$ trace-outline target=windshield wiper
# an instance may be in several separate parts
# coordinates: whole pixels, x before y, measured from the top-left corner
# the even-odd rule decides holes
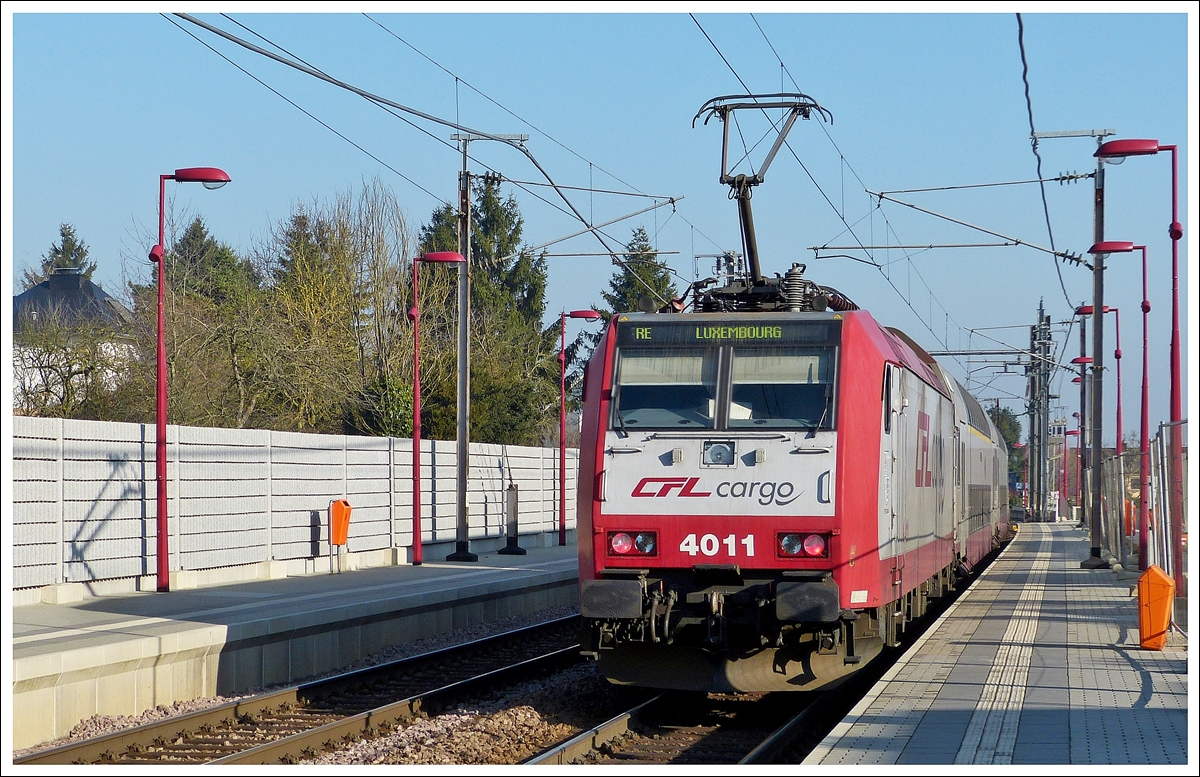
[[[628,437],[628,433],[627,433],[624,420],[618,406],[614,402],[613,410],[618,433],[623,438]]]
[[[826,388],[825,397],[825,402],[821,417],[816,424],[809,428],[805,438],[810,439],[814,438],[818,429],[823,426],[824,421],[826,417],[831,404],[832,396],[831,386]]]

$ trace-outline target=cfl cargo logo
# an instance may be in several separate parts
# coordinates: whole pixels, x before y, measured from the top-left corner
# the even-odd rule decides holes
[[[679,496],[686,497],[711,497],[711,492],[695,492],[694,489],[699,480],[699,477],[683,478],[656,478],[648,477],[641,479],[630,494],[634,497],[665,497],[670,495],[672,490],[679,489]]]
[[[765,507],[772,502],[780,506],[789,504],[800,496],[791,482],[727,482],[719,483],[716,489],[716,495],[721,498],[752,498]],[[659,478],[647,477],[640,480],[631,492],[631,497],[654,498],[671,496],[673,491],[678,497],[711,497],[714,492],[704,492],[696,490],[700,477]]]

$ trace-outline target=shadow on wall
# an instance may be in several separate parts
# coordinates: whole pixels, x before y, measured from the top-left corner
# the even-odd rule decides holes
[[[321,554],[321,535],[323,520],[321,511],[317,510],[309,511],[310,523],[310,556],[317,559]]]
[[[87,509],[80,520],[63,520],[64,534],[73,523],[73,536],[63,538],[63,582],[80,582],[89,583],[108,578],[141,576],[153,573],[156,563],[157,520],[149,514],[150,501],[147,497],[145,476],[148,465],[143,454],[137,462],[110,452],[107,456],[108,472],[96,498],[87,502]],[[135,481],[122,478],[122,469],[132,464],[140,468],[140,478]],[[121,514],[122,505],[139,505],[138,515]],[[108,551],[99,553],[90,552],[101,545],[110,543]],[[112,553],[112,544],[122,546],[122,552]],[[140,526],[135,530],[124,528],[135,522]]]

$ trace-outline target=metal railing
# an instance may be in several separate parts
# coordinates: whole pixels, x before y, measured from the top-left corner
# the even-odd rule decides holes
[[[1176,581],[1174,624],[1182,631],[1186,630],[1186,603],[1190,585],[1186,576],[1188,553],[1187,537],[1188,493],[1186,476],[1188,451],[1185,445],[1172,446],[1172,435],[1177,434],[1186,439],[1187,420],[1174,423],[1162,423],[1149,445],[1150,472],[1148,493],[1140,494],[1140,452],[1127,450],[1120,456],[1113,456],[1103,463],[1101,475],[1103,499],[1101,510],[1102,550],[1129,570],[1147,569],[1155,564]],[[1145,559],[1139,558],[1139,509],[1144,498],[1149,506]],[[1183,459],[1177,467],[1172,459],[1173,448],[1181,451]]]

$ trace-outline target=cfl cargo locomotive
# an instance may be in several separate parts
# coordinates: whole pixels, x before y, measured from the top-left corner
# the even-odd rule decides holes
[[[1008,536],[1006,446],[988,415],[960,383],[907,335],[885,327],[839,292],[804,278],[804,265],[794,264],[782,278],[761,276],[747,197],[740,202],[748,271],[719,286],[700,284],[686,313],[677,301],[657,311],[615,315],[585,369],[577,512],[583,649],[611,682],[716,693],[828,689],[898,642],[906,623],[923,614],[930,598],[943,595]]]

